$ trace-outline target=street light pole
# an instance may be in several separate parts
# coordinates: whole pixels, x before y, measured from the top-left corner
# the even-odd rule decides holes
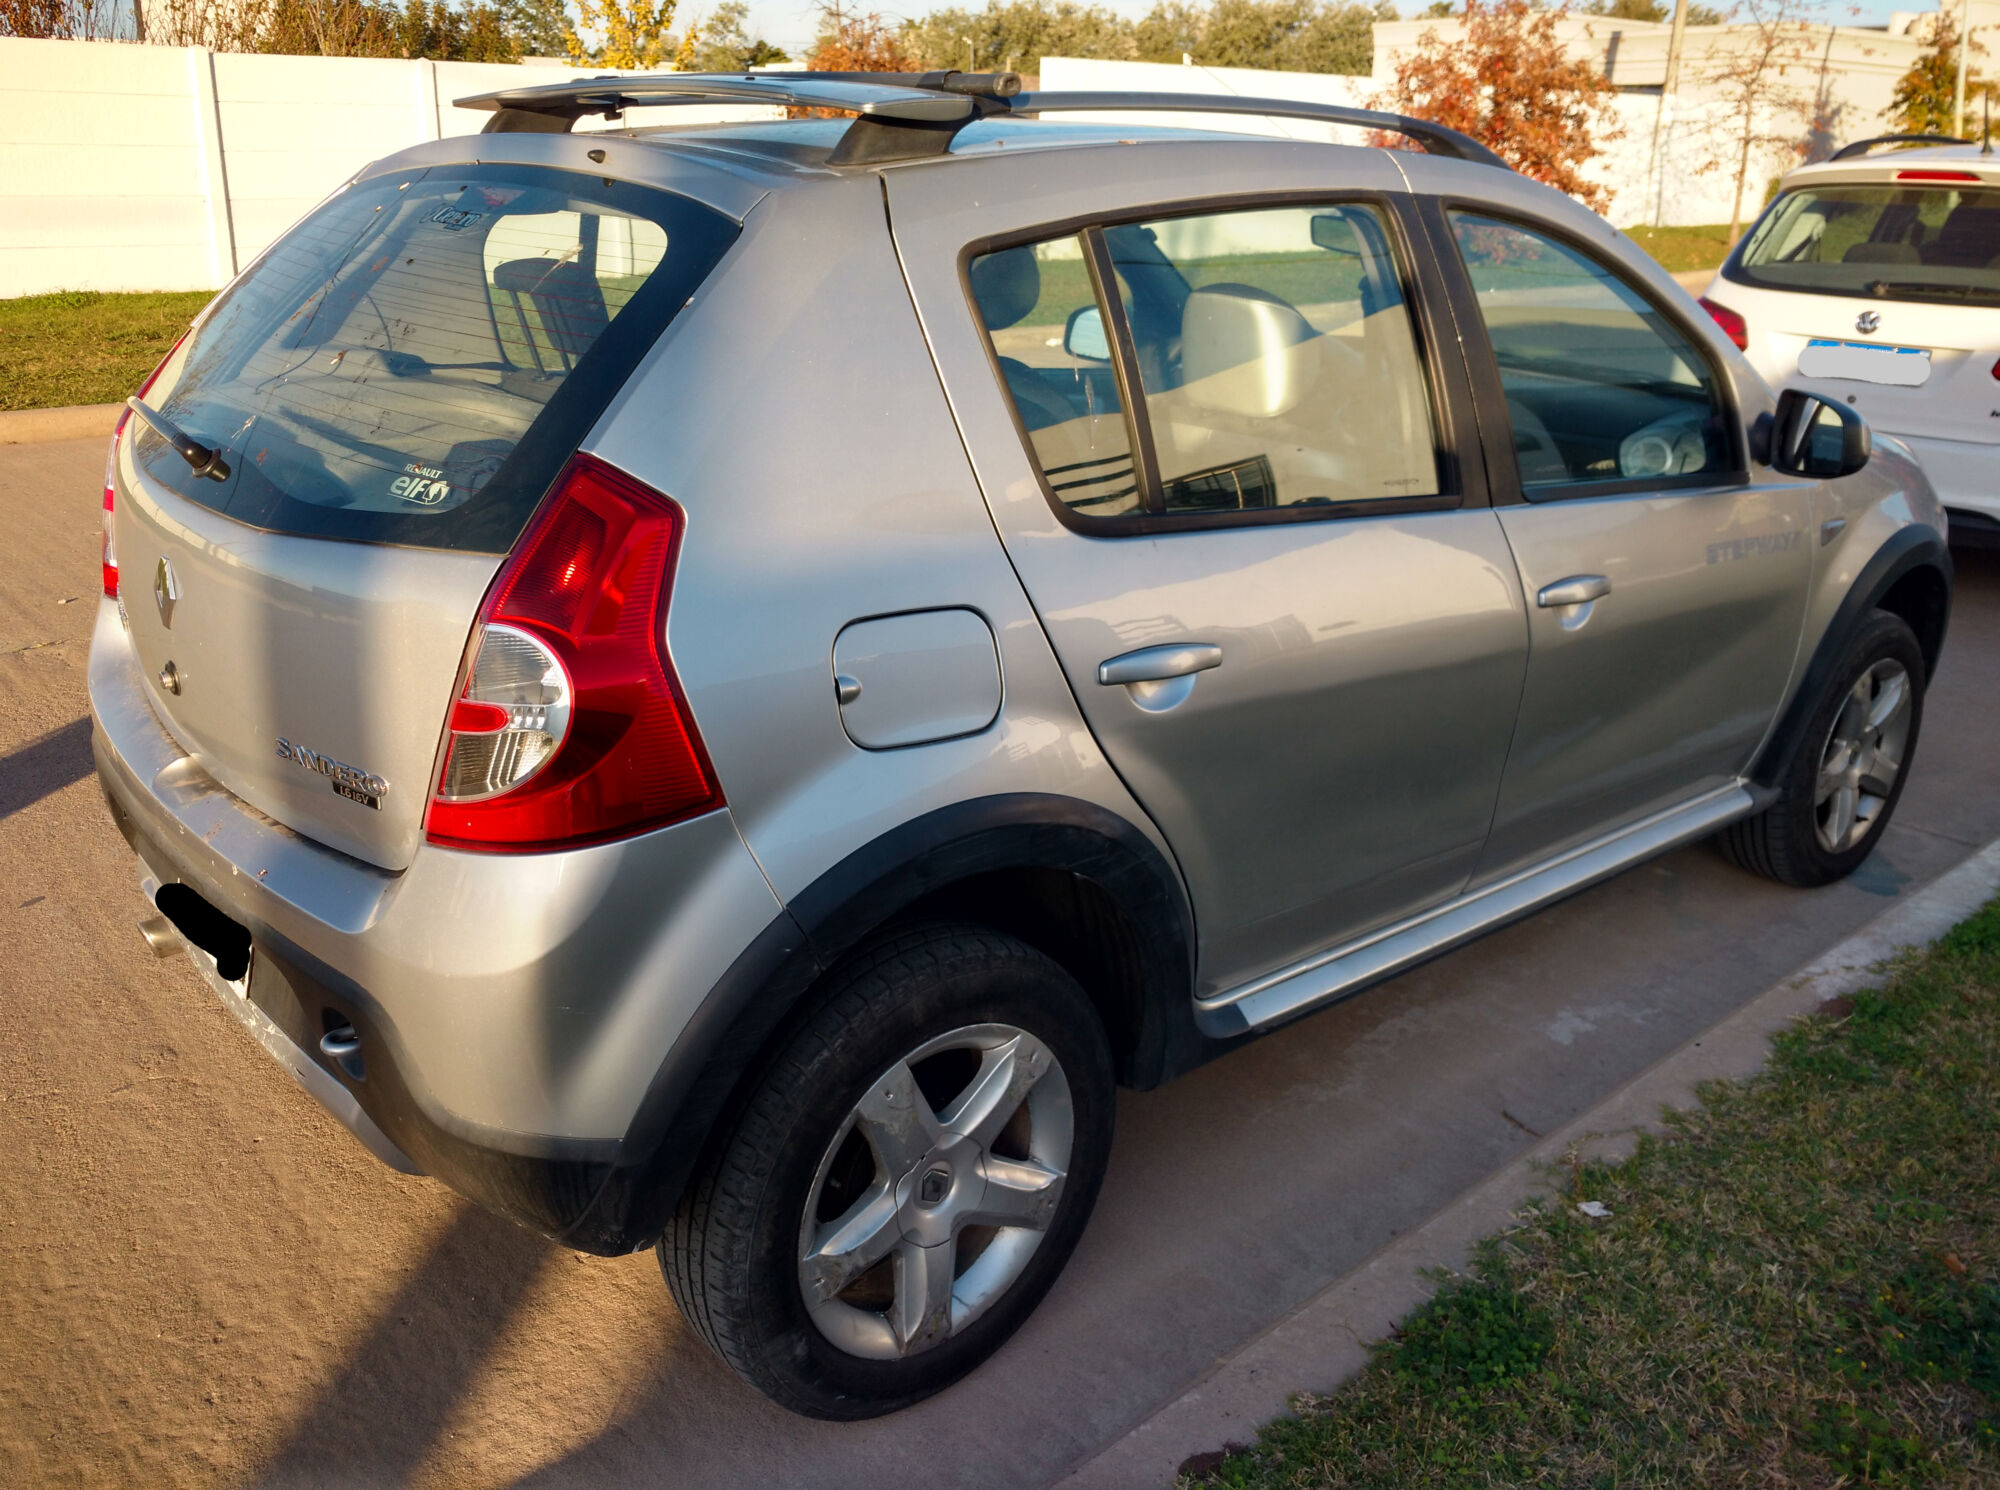
[[[974,40],[969,37],[962,37],[958,39],[965,43],[968,49],[968,65],[966,70],[968,74],[976,72],[976,51]]]
[[[1687,20],[1688,0],[1675,0],[1675,4],[1665,74],[1653,132],[1650,172],[1655,188],[1653,226],[1660,227],[1664,209],[1664,182],[1660,158],[1663,127],[1667,113],[1676,94]]]

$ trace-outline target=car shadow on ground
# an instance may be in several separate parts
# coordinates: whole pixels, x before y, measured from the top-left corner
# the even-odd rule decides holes
[[[318,1393],[256,1483],[274,1487],[342,1485],[395,1486],[409,1483],[431,1452],[535,1277],[562,1250],[518,1225],[466,1204],[382,1310],[336,1375]]]

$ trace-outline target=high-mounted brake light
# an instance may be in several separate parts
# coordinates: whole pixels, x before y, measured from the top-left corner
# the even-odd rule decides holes
[[[1740,314],[1706,297],[1700,297],[1697,303],[1706,310],[1726,335],[1738,349],[1748,351],[1748,337],[1747,322]]]
[[[492,851],[535,851],[612,839],[679,821],[724,805],[722,797],[664,646],[665,622],[684,518],[674,502],[601,461],[579,454],[559,479],[556,490],[495,580],[485,599],[447,723],[443,761],[425,821],[429,841],[452,847]]]
[[[1976,172],[1933,169],[1904,169],[1897,172],[1895,177],[1899,181],[1980,183],[1982,179]]]
[[[113,432],[109,446],[102,502],[101,529],[101,566],[103,595],[107,598],[118,598],[119,574],[114,535],[115,476],[118,446],[131,414],[128,408],[122,410]],[[135,396],[142,398],[147,394],[189,333],[184,332],[136,391]]]

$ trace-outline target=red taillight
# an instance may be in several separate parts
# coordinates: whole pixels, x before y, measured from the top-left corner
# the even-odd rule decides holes
[[[497,577],[486,598],[448,721],[444,759],[427,813],[426,834],[436,844],[479,850],[541,850],[615,838],[675,822],[722,806],[724,802],[664,648],[664,628],[684,515],[673,502],[602,462],[580,454],[569,464],[552,496]]]
[[[1896,179],[1900,181],[1911,181],[1979,183],[1982,179],[1976,172],[1932,169],[1904,169],[1897,172]]]
[[[118,444],[131,413],[128,408],[120,416],[115,426],[109,448],[102,501],[101,532],[101,567],[103,595],[107,598],[117,599],[119,589],[119,571],[114,540],[115,473]]]
[[[102,587],[105,598],[118,597],[119,572],[114,539],[115,478],[118,444],[132,413],[128,408],[121,412],[110,441],[102,502],[101,543]],[[138,388],[134,396],[144,398],[189,333],[184,333]]]
[[[1996,361],[1991,370],[1991,375],[1996,381],[2000,381],[2000,361]]]
[[[1709,314],[1738,349],[1748,351],[1748,332],[1746,320],[1738,313],[1703,296],[1698,302]]]

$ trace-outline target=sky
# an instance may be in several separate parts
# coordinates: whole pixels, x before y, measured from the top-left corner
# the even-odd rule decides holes
[[[806,0],[749,0],[751,36],[760,36],[802,58],[809,51],[818,26],[818,7]],[[1894,10],[1927,10],[1935,7],[1926,0],[1851,0],[1847,3],[1828,5],[1829,14],[1842,24],[1882,25]],[[889,0],[878,7],[886,18],[925,14],[930,9],[943,7],[920,0]],[[1137,19],[1152,9],[1153,0],[1099,0],[1117,13]],[[709,10],[712,0],[681,0],[677,23]],[[1424,9],[1427,0],[1411,3],[1407,0],[1401,7],[1406,15]],[[968,9],[983,9],[985,0],[955,0]]]

